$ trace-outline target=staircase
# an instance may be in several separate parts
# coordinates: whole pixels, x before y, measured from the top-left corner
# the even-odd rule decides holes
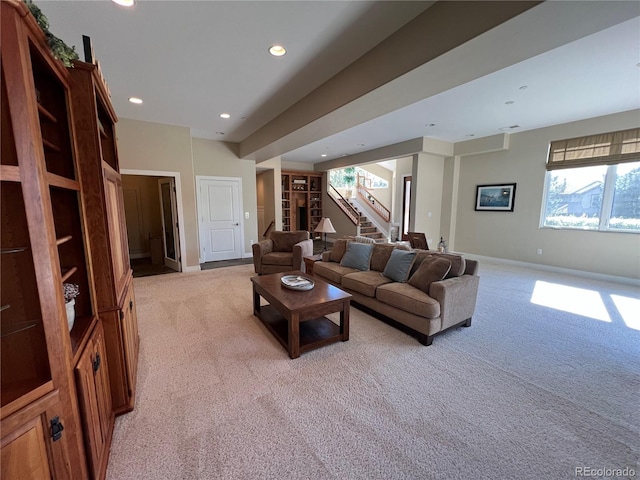
[[[341,198],[340,203],[347,204],[358,213],[360,221],[359,223],[360,227],[360,231],[359,235],[373,239],[378,243],[386,242],[386,238],[383,233],[378,230],[378,228],[369,221],[367,217],[362,215],[362,213],[353,202],[342,199]]]

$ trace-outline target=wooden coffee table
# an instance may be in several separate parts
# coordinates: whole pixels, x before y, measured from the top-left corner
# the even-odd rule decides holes
[[[254,313],[289,353],[290,359],[298,358],[300,354],[338,341],[349,341],[349,314],[351,295],[328,283],[298,271],[252,277]],[[313,289],[306,291],[291,290],[282,285],[280,280],[283,275],[299,275],[313,280],[315,284]],[[340,312],[340,324],[338,325],[323,315]],[[260,297],[264,298],[270,304],[261,306]]]

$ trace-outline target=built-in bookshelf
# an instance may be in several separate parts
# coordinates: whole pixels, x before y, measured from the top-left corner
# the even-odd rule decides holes
[[[322,204],[323,173],[299,171],[282,171],[282,227],[284,231],[306,230],[310,232],[312,237],[315,237],[314,231],[321,219],[323,211]]]

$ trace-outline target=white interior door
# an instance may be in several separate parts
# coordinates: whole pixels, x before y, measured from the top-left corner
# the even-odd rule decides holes
[[[199,224],[200,235],[201,257],[204,262],[242,258],[242,243],[240,191],[240,181],[235,179],[217,179],[199,178],[198,182]]]
[[[180,255],[179,236],[177,212],[175,178],[163,178],[158,181],[160,200],[162,222],[163,234],[164,258],[164,264],[168,267],[177,271],[181,271],[180,264]]]

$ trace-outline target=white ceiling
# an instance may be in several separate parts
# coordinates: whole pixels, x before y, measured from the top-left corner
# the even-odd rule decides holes
[[[190,127],[193,136],[240,143],[434,3],[414,1],[138,1],[133,9],[124,9],[107,0],[83,1],[41,1],[36,2],[50,21],[50,30],[81,53],[82,35],[89,35],[111,91],[114,108],[121,117]],[[595,25],[587,36],[576,29],[575,40],[566,32],[549,32],[535,22],[543,7],[534,7],[525,20],[530,37],[538,35],[542,44],[549,37],[564,35],[561,45],[458,85],[433,93],[426,92],[405,105],[398,101],[395,109],[381,103],[380,112],[339,133],[318,133],[313,141],[277,152],[284,160],[316,163],[424,136],[456,142],[502,133],[500,128],[520,124],[513,132],[640,108],[640,2],[626,2],[635,6],[635,18],[627,13],[604,27]],[[273,58],[267,52],[268,46],[280,42],[289,50],[283,58]],[[131,96],[141,97],[145,104],[135,107],[126,100]],[[505,51],[504,58],[509,57],[510,43],[499,45]],[[232,114],[228,121],[218,117],[223,111]],[[617,2],[609,2],[609,9],[619,8]],[[571,2],[571,8],[580,8],[581,2]],[[400,88],[409,76],[396,82]]]

